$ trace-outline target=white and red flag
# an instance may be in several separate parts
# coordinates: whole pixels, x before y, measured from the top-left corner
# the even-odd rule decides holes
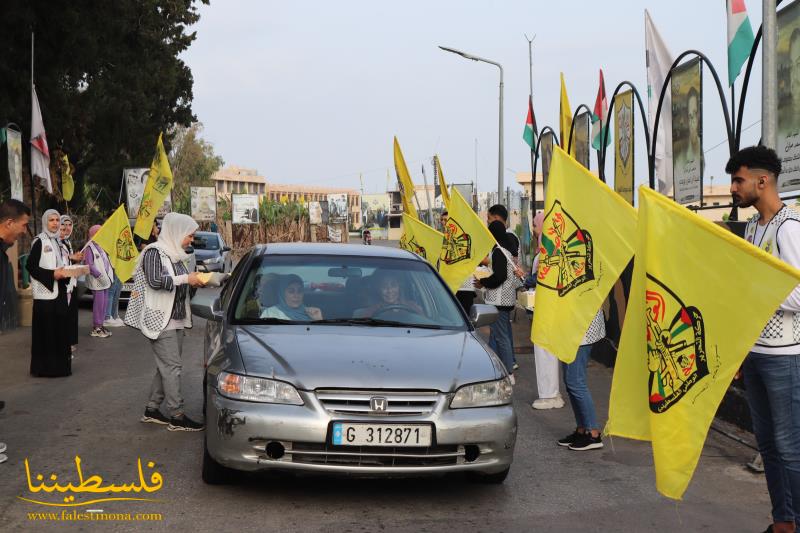
[[[38,99],[35,88],[36,87],[32,87],[32,109],[31,132],[31,175],[39,178],[48,192],[52,194],[53,190],[49,167],[50,161],[50,156],[45,131]]]

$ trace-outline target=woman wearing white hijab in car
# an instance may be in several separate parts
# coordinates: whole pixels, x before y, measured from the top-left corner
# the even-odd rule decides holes
[[[126,324],[140,330],[150,341],[155,360],[156,368],[147,405],[141,421],[167,425],[169,431],[201,431],[205,426],[188,418],[184,412],[180,384],[184,328],[192,328],[188,286],[199,287],[204,285],[196,272],[189,272],[186,266],[189,256],[185,250],[192,242],[198,224],[189,216],[177,213],[169,213],[164,217],[157,241],[145,247],[138,260],[134,275],[134,286],[124,320]],[[169,413],[169,418],[161,412],[160,407],[163,402]]]

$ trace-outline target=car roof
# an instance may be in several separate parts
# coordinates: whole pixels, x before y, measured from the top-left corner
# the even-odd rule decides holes
[[[309,255],[332,256],[352,256],[375,257],[423,260],[419,256],[402,249],[380,246],[327,243],[271,243],[267,244],[259,244],[254,247],[256,256],[267,255]]]
[[[216,235],[220,234],[218,232],[204,231],[197,231],[196,230],[195,235]]]

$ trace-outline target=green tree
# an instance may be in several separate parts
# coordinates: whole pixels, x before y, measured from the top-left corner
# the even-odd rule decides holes
[[[213,145],[201,137],[203,126],[201,122],[195,122],[188,127],[178,126],[171,132],[172,140],[172,148],[169,155],[170,163],[174,178],[172,197],[174,210],[186,214],[191,214],[190,186],[214,186],[211,176],[224,164],[223,159],[214,152]]]
[[[102,2],[66,0],[35,1],[29,0],[4,0],[0,25],[0,78],[4,81],[0,95],[0,124],[13,121],[20,126],[25,139],[29,138],[31,109],[30,80],[30,54],[31,32],[35,32],[35,81],[51,152],[58,148],[68,153],[74,166],[75,194],[72,205],[78,209],[90,200],[83,195],[87,184],[100,186],[103,191],[97,201],[106,212],[116,205],[122,168],[128,166],[150,166],[159,132],[166,132],[165,143],[169,151],[171,129],[175,124],[187,126],[196,120],[191,108],[193,79],[190,69],[179,57],[197,37],[187,29],[199,20],[198,3],[208,4],[208,0],[117,0]],[[8,185],[5,173],[1,173],[0,190]]]

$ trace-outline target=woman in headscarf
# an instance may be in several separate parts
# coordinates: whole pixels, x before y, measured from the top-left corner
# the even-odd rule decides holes
[[[267,308],[261,313],[261,318],[276,318],[284,320],[299,321],[322,320],[322,314],[320,309],[315,307],[306,307],[303,302],[304,298],[304,288],[302,279],[297,274],[290,274],[281,277],[278,289],[278,304]]]
[[[196,272],[189,272],[186,266],[189,257],[185,250],[192,242],[198,224],[190,216],[172,212],[164,217],[157,241],[145,247],[138,259],[134,275],[134,286],[124,320],[126,324],[139,330],[149,339],[154,355],[156,369],[142,422],[165,424],[170,431],[202,431],[204,425],[189,418],[184,412],[184,403],[180,386],[184,329],[192,327],[188,287],[200,287],[204,284]],[[159,408],[163,402],[170,416],[165,416]]]
[[[383,318],[388,318],[391,313],[404,311],[420,315],[424,313],[420,306],[404,297],[402,284],[397,272],[387,271],[382,271],[373,275],[374,277],[374,286],[377,291],[378,302],[371,306],[363,309],[356,310],[354,314],[357,317],[372,317],[379,315]]]
[[[55,209],[49,209],[43,214],[42,221],[43,231],[34,238],[26,266],[30,274],[33,297],[33,313],[30,374],[39,377],[61,377],[71,375],[71,328],[67,300],[67,288],[69,279],[64,269],[65,264],[59,241],[60,229],[60,215]]]
[[[73,221],[70,215],[61,215],[60,220],[60,231],[59,242],[61,246],[62,257],[65,265],[82,262],[83,257],[81,252],[74,252],[73,246],[71,240],[73,229]],[[75,352],[78,342],[78,303],[77,299],[72,296],[76,294],[74,290],[77,284],[77,278],[72,277],[68,279],[67,290],[67,299],[70,329],[70,340],[71,352]]]
[[[538,398],[532,404],[533,409],[542,410],[564,407],[564,401],[560,393],[559,384],[559,360],[548,351],[534,343],[534,353]],[[538,212],[533,218],[533,235],[537,242],[533,262],[531,275],[534,281],[537,275],[542,243],[542,234],[544,218],[544,212]]]
[[[99,244],[92,240],[96,233],[101,229],[101,225],[95,225],[89,228],[88,234],[89,240],[85,247],[85,263],[89,266],[90,272],[86,277],[86,285],[93,293],[93,327],[90,333],[92,337],[106,338],[112,335],[103,325],[108,299],[108,290],[112,284],[114,276],[114,272],[108,255]]]

